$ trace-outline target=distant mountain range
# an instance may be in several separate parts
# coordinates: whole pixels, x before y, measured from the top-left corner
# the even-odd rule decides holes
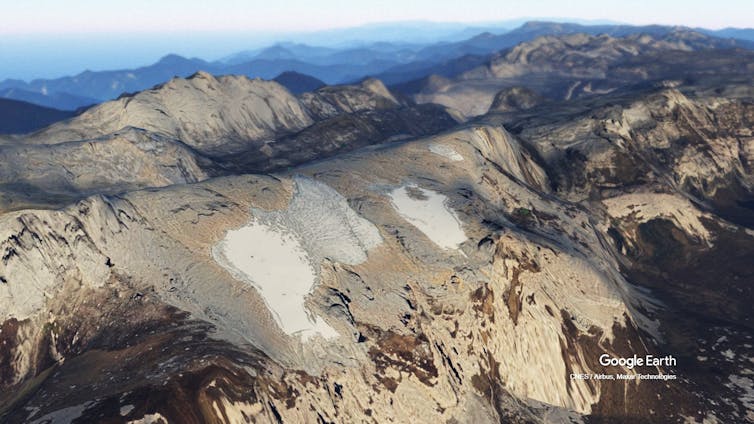
[[[679,84],[670,80],[697,81],[715,79],[726,73],[745,75],[752,72],[749,67],[754,51],[739,48],[741,42],[706,35],[689,29],[679,28],[667,33],[658,30],[657,35],[650,35],[646,32],[617,36],[605,34],[593,35],[581,33],[541,36],[494,55],[481,65],[456,74],[442,73],[450,69],[462,70],[473,63],[466,58],[456,59],[435,68],[423,71],[431,75],[390,87],[418,103],[442,104],[468,117],[480,116],[492,109],[500,111],[513,104],[536,104],[538,95],[551,100],[566,100],[614,92],[630,87],[635,90],[638,85]],[[725,68],[718,65],[720,61],[727,61]],[[739,58],[739,62],[729,61],[729,57]]]
[[[103,100],[97,98],[81,96],[64,92],[56,92],[48,93],[44,91],[35,91],[19,88],[12,87],[8,88],[0,89],[0,98],[12,99],[35,104],[40,106],[57,109],[71,111],[99,103]]]
[[[21,101],[3,98],[0,98],[0,134],[13,134],[30,132],[47,126],[55,122],[63,120],[74,116],[75,112],[57,110]]]
[[[0,135],[0,423],[408,422],[535,423],[742,423],[754,412],[751,402],[754,313],[754,50],[741,49],[742,41],[715,37],[687,28],[647,27],[623,36],[583,33],[557,24],[531,24],[511,34],[484,34],[465,41],[414,49],[403,76],[392,67],[396,81],[429,74],[391,87],[376,78],[317,88],[323,80],[290,70],[271,80],[199,72],[98,104],[30,134]],[[153,67],[61,79],[55,83],[108,90],[107,81],[123,82],[107,95],[191,66],[193,60],[172,56]],[[196,62],[223,71],[249,63],[305,63],[313,69],[336,69],[335,64],[311,62],[338,52],[282,45],[233,64]],[[35,116],[39,107],[0,100],[0,118],[17,125]],[[672,358],[673,363],[610,365],[601,354],[613,358]],[[504,49],[499,46],[544,31],[558,31]]]
[[[312,92],[326,85],[323,81],[307,75],[291,71],[280,73],[274,80],[285,87],[294,94],[300,94],[306,92]]]
[[[15,99],[64,110],[71,110],[116,98],[123,94],[142,90],[164,82],[175,76],[186,77],[198,71],[205,71],[216,75],[229,74],[245,75],[252,78],[275,79],[295,93],[328,84],[352,83],[373,75],[391,85],[405,84],[434,74],[445,77],[453,77],[484,64],[493,54],[543,35],[561,35],[578,33],[620,36],[642,33],[654,36],[663,35],[679,29],[671,26],[587,25],[572,23],[528,22],[512,30],[500,27],[498,32],[491,28],[461,41],[432,43],[410,42],[370,42],[358,47],[352,45],[343,48],[314,46],[296,43],[278,43],[263,49],[240,52],[218,61],[210,62],[197,58],[186,58],[176,55],[167,55],[154,64],[138,68],[109,71],[86,71],[76,75],[52,79],[38,79],[27,82],[15,79],[0,82],[0,97]],[[711,36],[735,39],[735,45],[748,48],[754,47],[754,29],[724,29],[720,30],[697,30]]]

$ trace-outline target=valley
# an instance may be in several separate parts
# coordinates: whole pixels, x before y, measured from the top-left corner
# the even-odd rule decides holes
[[[103,102],[34,131],[0,136],[0,421],[10,423],[118,423],[375,422],[524,423],[751,422],[754,418],[752,399],[754,248],[754,54],[739,42],[691,30],[612,26],[597,34],[574,25],[520,40],[522,31],[539,31],[541,26],[529,25],[491,47],[476,52],[490,56],[455,74],[440,75],[449,66],[426,60],[428,73],[399,83],[370,78],[337,82],[286,75],[299,89],[272,80],[201,70]],[[600,357],[666,359],[644,367],[601,363]],[[572,375],[627,374],[637,378],[579,379]],[[676,379],[644,379],[639,374],[677,375]]]

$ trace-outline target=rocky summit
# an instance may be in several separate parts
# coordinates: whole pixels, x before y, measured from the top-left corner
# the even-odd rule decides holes
[[[293,94],[275,81],[200,73],[106,102],[33,133],[0,138],[0,421],[10,423],[92,423],[411,422],[484,423],[749,422],[754,420],[754,315],[754,55],[729,41],[681,29],[664,35],[617,36],[578,34],[543,36],[495,54],[488,63],[451,78],[437,77],[414,93],[398,93],[374,78]]]

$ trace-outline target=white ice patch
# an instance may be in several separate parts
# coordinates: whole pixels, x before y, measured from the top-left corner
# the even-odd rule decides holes
[[[447,198],[443,195],[430,190],[426,190],[414,185],[402,186],[391,191],[389,195],[395,208],[402,217],[422,232],[432,241],[439,246],[446,249],[455,249],[467,239],[457,215],[447,204]]]
[[[136,420],[128,421],[127,424],[146,424],[169,423],[165,417],[158,413],[148,414],[141,418],[142,419]]]
[[[327,338],[337,336],[336,332],[319,317],[311,316],[305,305],[306,297],[315,283],[317,275],[309,257],[296,236],[284,228],[269,226],[260,222],[254,222],[237,230],[229,231],[220,245],[220,253],[233,268],[253,283],[265,300],[283,331],[290,335],[299,334],[305,339],[314,334],[320,334]]]
[[[295,178],[296,189],[287,210],[269,212],[260,210],[253,210],[254,219],[248,225],[236,230],[229,231],[213,251],[215,258],[238,278],[251,283],[262,295],[283,331],[290,335],[300,335],[304,341],[315,334],[330,339],[339,334],[321,318],[313,315],[305,306],[306,298],[318,279],[319,265],[324,258],[353,265],[363,262],[367,259],[367,251],[382,242],[378,229],[368,221],[358,216],[349,206],[345,198],[327,185],[305,178]]]
[[[429,149],[431,152],[444,157],[452,161],[463,161],[464,158],[450,146],[444,144],[434,143],[429,144]]]
[[[270,214],[273,220],[279,220],[301,237],[305,249],[318,261],[327,257],[338,262],[355,265],[366,261],[368,250],[380,244],[382,239],[377,228],[370,222],[356,214],[349,206],[346,199],[328,185],[305,178],[295,178],[296,192],[287,210]]]

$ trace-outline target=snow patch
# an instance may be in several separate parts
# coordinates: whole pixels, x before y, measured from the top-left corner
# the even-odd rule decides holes
[[[431,152],[444,157],[452,161],[462,161],[464,160],[463,156],[459,154],[456,150],[449,146],[444,144],[434,143],[429,144],[429,149]]]
[[[382,239],[377,228],[369,221],[361,217],[352,210],[343,196],[327,185],[310,179],[299,177],[295,179],[296,191],[287,210],[282,212],[275,212],[268,215],[269,220],[281,222],[302,238],[306,250],[318,261],[326,257],[338,262],[353,265],[366,261],[368,250],[380,244]]]
[[[460,220],[455,213],[447,204],[447,198],[443,195],[430,190],[423,189],[415,185],[408,185],[394,189],[389,193],[393,206],[403,218],[422,232],[433,242],[444,249],[456,249],[467,238],[461,226]]]
[[[304,341],[315,335],[330,338],[338,337],[338,333],[321,318],[314,315],[306,306],[306,298],[318,280],[319,265],[324,258],[343,263],[354,265],[367,261],[367,251],[383,241],[376,227],[356,214],[349,206],[346,199],[327,185],[305,178],[295,178],[295,192],[287,209],[273,212],[252,209],[254,219],[244,227],[229,231],[226,236],[213,250],[213,255],[217,261],[241,280],[250,282],[260,293],[283,331],[287,334],[301,336]]]
[[[141,418],[142,419],[129,421],[128,420],[127,424],[169,424],[168,420],[165,417],[158,413],[148,414]]]
[[[305,306],[306,297],[316,282],[317,275],[311,260],[296,236],[285,228],[270,226],[260,222],[254,222],[237,230],[229,231],[220,245],[221,254],[230,266],[250,280],[264,298],[283,331],[290,335],[299,334],[305,339],[314,334],[320,334],[327,338],[337,336],[336,332],[319,317],[313,317]]]

